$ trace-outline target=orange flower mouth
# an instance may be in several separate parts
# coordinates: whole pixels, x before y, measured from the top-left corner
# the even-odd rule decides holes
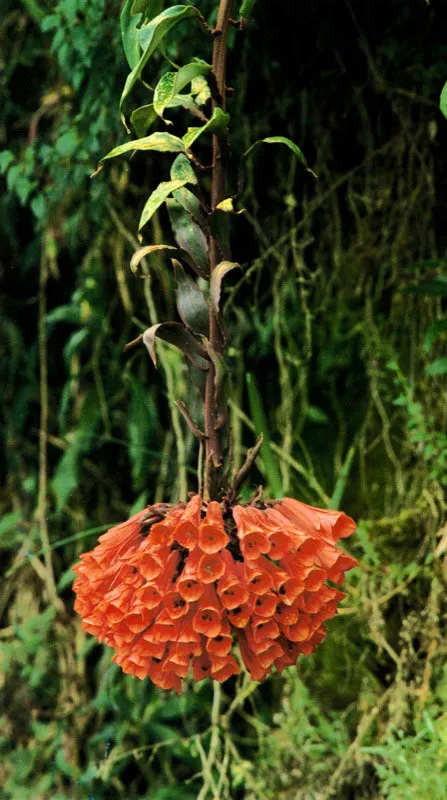
[[[342,584],[344,573],[358,563],[336,546],[337,540],[352,534],[356,523],[341,512],[318,510],[289,498],[275,503],[230,507],[224,503],[206,503],[197,494],[187,503],[154,505],[103,535],[94,551],[82,555],[74,570],[77,574],[73,587],[76,594],[75,608],[82,617],[83,628],[116,650],[113,660],[126,672],[139,678],[149,677],[159,687],[179,691],[191,668],[194,681],[209,677],[222,682],[241,670],[231,651],[237,643],[242,661],[254,680],[263,680],[270,672],[295,664],[299,656],[310,654],[325,636],[324,622],[334,616],[343,593],[326,582]]]
[[[212,583],[222,577],[225,571],[225,565],[221,558],[216,554],[212,555],[203,555],[198,566],[198,579],[205,583],[205,584]]]

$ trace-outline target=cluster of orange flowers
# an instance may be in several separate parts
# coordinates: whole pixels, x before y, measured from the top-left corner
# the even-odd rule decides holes
[[[254,680],[262,681],[274,665],[278,671],[295,664],[300,654],[310,654],[325,635],[324,622],[333,616],[344,593],[325,582],[343,583],[344,573],[357,562],[334,545],[339,538],[348,536],[355,530],[355,522],[341,512],[320,510],[288,498],[261,508],[241,505],[230,508],[213,501],[206,504],[198,494],[186,504],[152,506],[102,535],[94,551],[81,555],[81,561],[73,570],[78,574],[73,587],[77,595],[75,606],[83,621],[83,628],[115,650],[114,661],[127,673],[140,678],[148,677],[161,688],[179,690],[190,669],[196,681],[209,677],[222,682],[241,670],[231,651],[236,638],[243,662]]]

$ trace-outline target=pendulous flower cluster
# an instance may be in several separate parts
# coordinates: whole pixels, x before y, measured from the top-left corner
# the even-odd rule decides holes
[[[179,690],[191,667],[193,678],[198,681],[208,676],[222,682],[241,671],[232,651],[237,641],[241,657],[253,680],[261,681],[275,666],[278,671],[295,664],[300,654],[309,655],[325,636],[324,622],[334,616],[343,593],[326,582],[342,584],[345,572],[358,562],[336,547],[336,541],[353,533],[356,523],[342,512],[317,509],[289,498],[275,503],[233,506],[213,501],[207,503],[197,494],[187,503],[154,505],[104,534],[95,550],[81,555],[73,588],[76,593],[75,609],[81,616],[84,629],[115,650],[114,660],[125,672],[142,679],[148,677],[161,688]]]

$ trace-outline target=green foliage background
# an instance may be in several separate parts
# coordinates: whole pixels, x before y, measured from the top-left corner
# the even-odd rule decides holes
[[[233,380],[231,415],[238,461],[262,428],[267,439],[249,492],[260,482],[271,497],[286,493],[314,504],[340,506],[359,521],[358,535],[347,545],[361,564],[348,578],[347,599],[318,653],[260,686],[225,684],[221,741],[226,776],[221,798],[437,800],[447,795],[446,503],[447,467],[445,206],[447,125],[437,108],[447,69],[447,46],[437,3],[312,2],[273,4],[257,0],[254,24],[243,33],[232,32],[229,82],[235,88],[230,104],[236,153],[264,135],[285,135],[297,141],[320,178],[315,182],[280,148],[259,150],[249,163],[243,201],[246,211],[235,222],[234,255],[246,265],[241,276],[228,280],[227,298]],[[196,448],[173,403],[189,391],[180,357],[163,344],[160,370],[155,372],[142,349],[123,356],[122,346],[150,323],[174,316],[172,280],[162,262],[142,281],[127,266],[135,246],[138,215],[149,192],[164,175],[158,161],[142,155],[115,161],[90,181],[98,159],[126,138],[116,111],[126,72],[119,33],[117,0],[23,0],[20,4],[4,0],[0,25],[1,55],[0,167],[6,189],[0,200],[2,247],[2,434],[6,450],[0,495],[0,546],[5,574],[0,587],[0,782],[4,799],[135,798],[184,800],[197,797],[203,782],[201,749],[210,747],[211,685],[191,686],[179,699],[124,675],[110,661],[110,652],[83,633],[72,609],[71,566],[105,528],[152,501],[177,499],[195,486]],[[167,42],[167,55],[184,63],[193,55],[209,57],[206,35],[185,25]],[[162,242],[167,220],[162,213],[153,218],[147,241]],[[196,3],[212,25],[213,2]]]

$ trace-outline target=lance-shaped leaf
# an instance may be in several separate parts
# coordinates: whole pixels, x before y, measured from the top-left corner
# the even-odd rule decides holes
[[[233,213],[234,211],[233,199],[234,198],[230,197],[223,200],[219,203],[217,204],[216,209],[222,211],[229,213]]]
[[[209,362],[206,351],[199,340],[182,324],[177,322],[162,322],[152,326],[144,332],[142,339],[155,366],[157,366],[157,361],[155,347],[155,341],[157,337],[171,344],[184,353],[187,358],[195,368],[202,371],[206,371],[209,367]]]
[[[217,312],[219,311],[221,294],[222,282],[226,274],[236,268],[241,268],[240,264],[236,262],[222,261],[213,270],[210,281],[210,296],[213,304]]]
[[[229,217],[227,212],[221,210],[216,208],[216,210],[211,213],[208,218],[209,225],[211,232],[217,243],[222,260],[227,260],[231,257],[230,238]]]
[[[424,337],[424,341],[423,345],[425,353],[429,352],[433,344],[443,333],[447,333],[447,318],[443,319],[437,320],[432,323],[429,327]]]
[[[250,414],[254,424],[257,435],[263,434],[263,443],[261,453],[264,464],[266,474],[273,496],[277,498],[282,496],[282,480],[276,460],[271,448],[269,431],[261,397],[257,388],[255,380],[252,374],[247,373],[246,378],[250,410]]]
[[[166,107],[171,108],[181,107],[189,111],[196,116],[201,113],[196,102],[194,97],[190,94],[180,94],[170,100]],[[169,124],[173,124],[169,121],[165,120]]]
[[[205,297],[195,281],[187,274],[178,260],[172,259],[176,283],[177,283],[176,302],[179,315],[184,323],[193,333],[209,336],[209,309]]]
[[[190,379],[193,386],[198,396],[203,400],[205,399],[206,387],[206,374],[203,370],[197,369],[188,359],[187,364],[187,368]]]
[[[194,269],[194,264],[188,254],[176,247],[164,244],[157,245],[150,245],[144,246],[135,251],[130,261],[130,265],[132,272],[136,273],[139,265],[143,259],[148,258],[154,255],[170,255],[171,257],[176,256],[186,262],[190,267]]]
[[[126,0],[122,9],[120,16],[120,25],[123,48],[128,62],[131,69],[135,67],[141,55],[141,48],[136,38],[136,33],[142,17],[142,13],[137,11],[135,7],[135,0]]]
[[[142,212],[139,224],[139,229],[140,231],[157,210],[167,199],[172,192],[184,186],[185,181],[180,180],[161,182],[158,186],[152,193],[146,202]]]
[[[194,6],[175,5],[163,11],[137,32],[136,37],[142,51],[141,55],[138,61],[127,78],[120,100],[120,110],[125,100],[140,77],[144,68],[151,57],[155,53],[163,39],[170,29],[180,21],[186,19],[187,17],[200,16],[199,12]]]
[[[157,114],[162,118],[165,109],[170,103],[181,91],[186,86],[195,78],[200,75],[205,75],[210,72],[211,66],[204,61],[197,59],[197,60],[182,67],[176,72],[168,72],[163,75],[155,88],[153,104]]]
[[[132,15],[139,13],[141,13],[144,17],[145,22],[149,21],[159,14],[162,11],[165,4],[165,0],[133,0],[131,11]]]
[[[199,224],[203,231],[207,231],[207,221],[199,201],[195,194],[184,187],[173,192],[173,196],[177,201],[192,218],[194,220]]]
[[[447,374],[447,357],[440,357],[426,367],[425,372],[426,376],[435,376]]]
[[[301,162],[305,166],[307,171],[311,173],[315,177],[317,177],[315,173],[308,167],[307,161],[301,149],[292,141],[286,137],[280,136],[273,136],[258,140],[251,145],[243,155],[247,157],[257,145],[264,143],[271,144],[283,144],[287,146]]]
[[[193,168],[189,160],[185,155],[181,153],[177,156],[172,164],[170,172],[170,176],[172,180],[183,180],[189,183],[197,184],[198,180]]]
[[[239,18],[242,19],[246,18],[250,18],[256,0],[242,0],[242,1],[239,13]]]
[[[216,205],[216,211],[222,211],[228,213],[232,213],[238,215],[242,214],[247,209],[243,209],[236,210],[234,207],[234,197],[230,197],[226,198]]]
[[[447,118],[447,82],[446,82],[443,87],[440,97],[440,109],[443,115]]]
[[[132,13],[142,12],[146,21],[149,21],[159,14],[160,14],[163,9],[165,4],[165,0],[134,0],[134,4],[132,8]]]
[[[219,428],[223,428],[226,424],[228,411],[227,402],[227,394],[228,370],[223,356],[216,352],[207,340],[206,342],[208,355],[214,366],[214,401],[218,410],[218,416],[217,420]]]
[[[178,246],[189,254],[194,263],[194,269],[201,277],[208,278],[209,270],[207,243],[205,235],[200,227],[192,218],[176,199],[169,199],[167,203],[168,210],[173,231]]]
[[[100,163],[106,160],[134,150],[143,151],[174,152],[181,152],[186,149],[181,139],[168,133],[162,132],[157,132],[145,137],[127,142],[114,148],[105,156],[101,159]]]
[[[139,137],[143,137],[147,131],[158,117],[153,104],[148,104],[135,109],[130,116],[130,122]],[[193,113],[198,109],[191,95],[178,95],[167,104],[167,107],[181,107],[185,108]]]
[[[186,148],[190,148],[193,143],[204,133],[211,133],[220,135],[226,131],[230,118],[229,114],[225,113],[220,107],[215,108],[209,121],[204,125],[200,127],[194,127],[188,128],[186,134],[182,137]]]
[[[131,113],[130,120],[131,124],[135,131],[138,137],[143,137],[157,118],[157,114],[155,112],[152,104],[147,104],[136,109]]]

